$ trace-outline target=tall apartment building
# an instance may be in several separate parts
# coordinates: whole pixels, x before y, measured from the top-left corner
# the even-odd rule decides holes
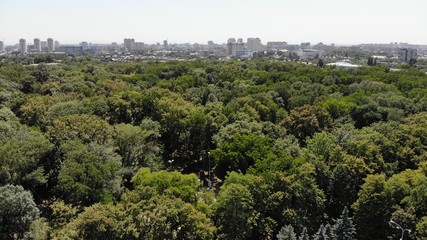
[[[40,39],[36,38],[33,40],[34,44],[34,50],[38,52],[41,52],[42,50]]]
[[[243,39],[239,38],[236,42],[235,38],[229,38],[227,42],[227,55],[235,55],[236,51],[243,51],[245,50],[244,47]]]
[[[229,38],[227,41],[227,55],[232,55],[235,50],[235,48],[234,50],[236,42],[235,38]]]
[[[27,44],[25,39],[20,39],[19,42],[19,50],[21,54],[23,54],[27,53]]]
[[[4,42],[2,41],[0,41],[0,52],[3,52],[4,50]]]
[[[417,49],[405,48],[400,48],[397,53],[398,53],[398,60],[401,62],[408,62],[412,59],[414,59],[416,60],[418,56],[417,53]]]
[[[129,51],[130,51],[134,50],[135,44],[135,39],[125,38],[124,41],[124,48]]]
[[[260,38],[248,38],[247,41],[247,49],[248,51],[257,52],[261,51],[263,46],[262,46]]]
[[[48,38],[47,41],[48,47],[48,51],[51,52],[55,51],[55,47],[54,40],[52,38]]]

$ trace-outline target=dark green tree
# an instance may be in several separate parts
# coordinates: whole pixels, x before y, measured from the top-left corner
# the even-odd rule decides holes
[[[314,236],[313,235],[313,240],[329,240],[325,226],[322,224],[321,224],[318,230]]]
[[[386,239],[387,234],[389,215],[389,208],[387,198],[388,198],[385,192],[385,175],[369,175],[365,180],[365,182],[359,192],[357,201],[353,204],[354,214],[354,220],[357,227],[356,229],[358,233],[357,238],[361,240],[367,240]]]
[[[340,218],[336,220],[334,225],[333,227],[333,231],[336,236],[336,240],[355,240],[356,238],[356,230],[351,218],[349,216],[349,212],[347,208],[348,207],[345,207]]]
[[[310,240],[310,236],[308,234],[307,229],[308,228],[304,227],[301,234],[298,239],[299,240]]]
[[[318,64],[319,67],[323,68],[325,65],[324,61],[321,59],[319,59]]]
[[[231,184],[221,189],[215,208],[214,214],[217,219],[216,221],[219,232],[219,239],[226,239],[241,240],[250,238],[253,234],[252,231],[258,215],[254,208],[254,202],[253,197],[249,190],[244,186],[240,184]]]
[[[278,240],[297,240],[297,237],[292,226],[291,225],[287,225],[283,227],[282,227],[278,234],[276,236]]]

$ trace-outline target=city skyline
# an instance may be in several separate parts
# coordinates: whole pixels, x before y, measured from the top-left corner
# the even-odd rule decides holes
[[[121,1],[106,0],[101,3],[77,0],[70,4],[64,1],[42,0],[38,1],[20,0],[22,1],[0,0],[0,40],[7,45],[16,44],[22,38],[28,41],[37,38],[44,40],[51,37],[65,44],[75,44],[83,41],[97,43],[122,42],[124,38],[131,38],[147,44],[153,44],[167,40],[171,43],[205,43],[211,40],[217,43],[225,43],[229,37],[244,38],[259,37],[264,45],[269,41],[286,41],[290,43],[313,42],[334,43],[338,45],[350,45],[364,43],[376,43],[407,42],[413,44],[427,44],[427,16],[423,13],[427,8],[427,2],[420,0],[410,0],[403,2],[390,2],[383,0],[374,1],[362,0],[357,1],[351,0],[346,1],[326,0],[319,2],[307,0],[302,4],[295,1],[284,1],[268,0],[260,2],[238,0],[231,2],[220,0],[215,2],[188,0],[177,2],[166,0],[153,2],[129,0]],[[16,12],[20,13],[18,18]]]

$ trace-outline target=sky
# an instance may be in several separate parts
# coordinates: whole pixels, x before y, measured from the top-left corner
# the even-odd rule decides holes
[[[427,0],[259,0],[93,0],[0,0],[0,39],[8,45],[17,43],[20,38],[25,38],[30,43],[35,37],[44,40],[51,37],[62,43],[79,43],[83,41],[94,43],[108,43],[115,42],[122,43],[124,38],[133,38],[137,41],[150,44],[167,40],[171,43],[205,43],[210,40],[216,43],[225,43],[229,37],[240,38],[259,37],[264,45],[268,41],[286,41],[294,45],[303,42],[349,45],[363,43],[377,43],[406,42],[416,44],[427,44]]]

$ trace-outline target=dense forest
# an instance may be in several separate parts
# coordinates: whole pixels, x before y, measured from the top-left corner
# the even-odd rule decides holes
[[[7,60],[0,63],[0,239],[333,239],[399,239],[402,233],[390,220],[397,222],[406,230],[405,239],[427,239],[427,73],[415,68],[405,68],[400,71],[378,66],[347,70],[268,60],[228,61],[201,60],[187,61],[108,63],[84,57],[64,59],[60,64],[25,65],[18,61]]]

